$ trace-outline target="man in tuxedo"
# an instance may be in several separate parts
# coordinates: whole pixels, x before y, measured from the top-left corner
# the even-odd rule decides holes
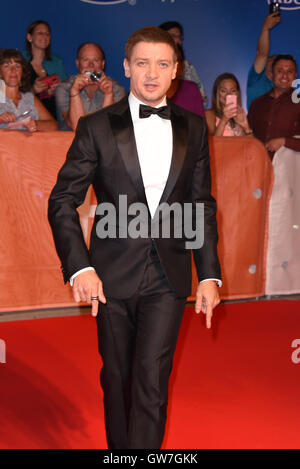
[[[155,27],[148,27],[135,32],[128,40],[124,64],[125,74],[130,80],[130,95],[117,103],[80,119],[77,127],[76,134],[49,200],[49,217],[57,250],[61,260],[65,281],[72,281],[75,301],[91,302],[93,315],[97,318],[99,349],[103,362],[101,381],[104,392],[105,419],[108,447],[112,449],[160,448],[164,433],[168,394],[168,383],[174,351],[186,300],[191,288],[191,252],[186,247],[186,237],[177,237],[176,228],[184,223],[169,212],[173,225],[168,236],[152,237],[150,229],[146,236],[130,236],[129,226],[134,220],[132,208],[138,203],[146,209],[148,223],[154,220],[159,204],[183,206],[189,202],[193,208],[192,226],[197,225],[197,206],[204,203],[204,243],[193,250],[199,281],[195,310],[205,312],[207,328],[211,326],[212,311],[219,301],[217,283],[220,279],[220,269],[217,254],[216,204],[210,192],[210,170],[206,126],[203,118],[166,101],[166,93],[176,74],[177,60],[176,44],[167,32]],[[91,236],[90,250],[85,245],[76,208],[83,202],[90,183],[92,183],[99,203]],[[120,217],[120,196],[126,196],[128,208],[127,217]],[[105,217],[102,205],[114,207],[116,215],[115,221]],[[105,218],[109,236],[102,236],[99,227]]]

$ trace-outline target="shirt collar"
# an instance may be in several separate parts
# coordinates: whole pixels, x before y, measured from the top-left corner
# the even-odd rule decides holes
[[[285,97],[290,97],[291,93],[292,94],[294,90],[295,89],[291,87],[291,88],[283,93],[277,98],[276,99],[280,99],[284,98]],[[268,96],[272,99],[275,99],[274,97],[273,94],[274,88],[273,88],[268,92]]]

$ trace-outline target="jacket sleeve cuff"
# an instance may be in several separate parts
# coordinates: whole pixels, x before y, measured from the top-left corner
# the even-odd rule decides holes
[[[210,280],[215,281],[217,283],[218,287],[221,287],[222,285],[222,281],[219,279],[211,278],[207,278],[209,279],[205,279],[199,282],[200,283]]]
[[[73,274],[69,280],[71,286],[73,287],[73,282],[76,276],[80,275],[79,274],[89,270],[91,270],[95,271],[96,270],[92,267],[87,267],[85,268],[84,268],[78,271],[74,274]]]

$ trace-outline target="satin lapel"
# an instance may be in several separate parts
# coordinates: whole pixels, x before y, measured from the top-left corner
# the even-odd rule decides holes
[[[175,185],[181,171],[185,157],[187,149],[188,131],[187,121],[184,116],[176,113],[172,110],[171,115],[171,120],[173,135],[173,151],[171,165],[168,178],[166,184],[164,191],[160,200],[160,203],[167,201]]]
[[[132,122],[131,115],[128,103],[128,98],[126,98],[119,103],[121,105],[115,110],[110,112],[109,115],[112,130],[116,140],[119,151],[127,171],[138,194],[140,202],[147,204],[141,172],[134,135],[133,123]]]

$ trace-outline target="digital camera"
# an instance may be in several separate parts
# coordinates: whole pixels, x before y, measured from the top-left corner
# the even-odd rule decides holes
[[[87,72],[89,71],[85,72],[90,78],[93,82],[98,82],[102,75],[100,72],[93,71],[95,72]]]

